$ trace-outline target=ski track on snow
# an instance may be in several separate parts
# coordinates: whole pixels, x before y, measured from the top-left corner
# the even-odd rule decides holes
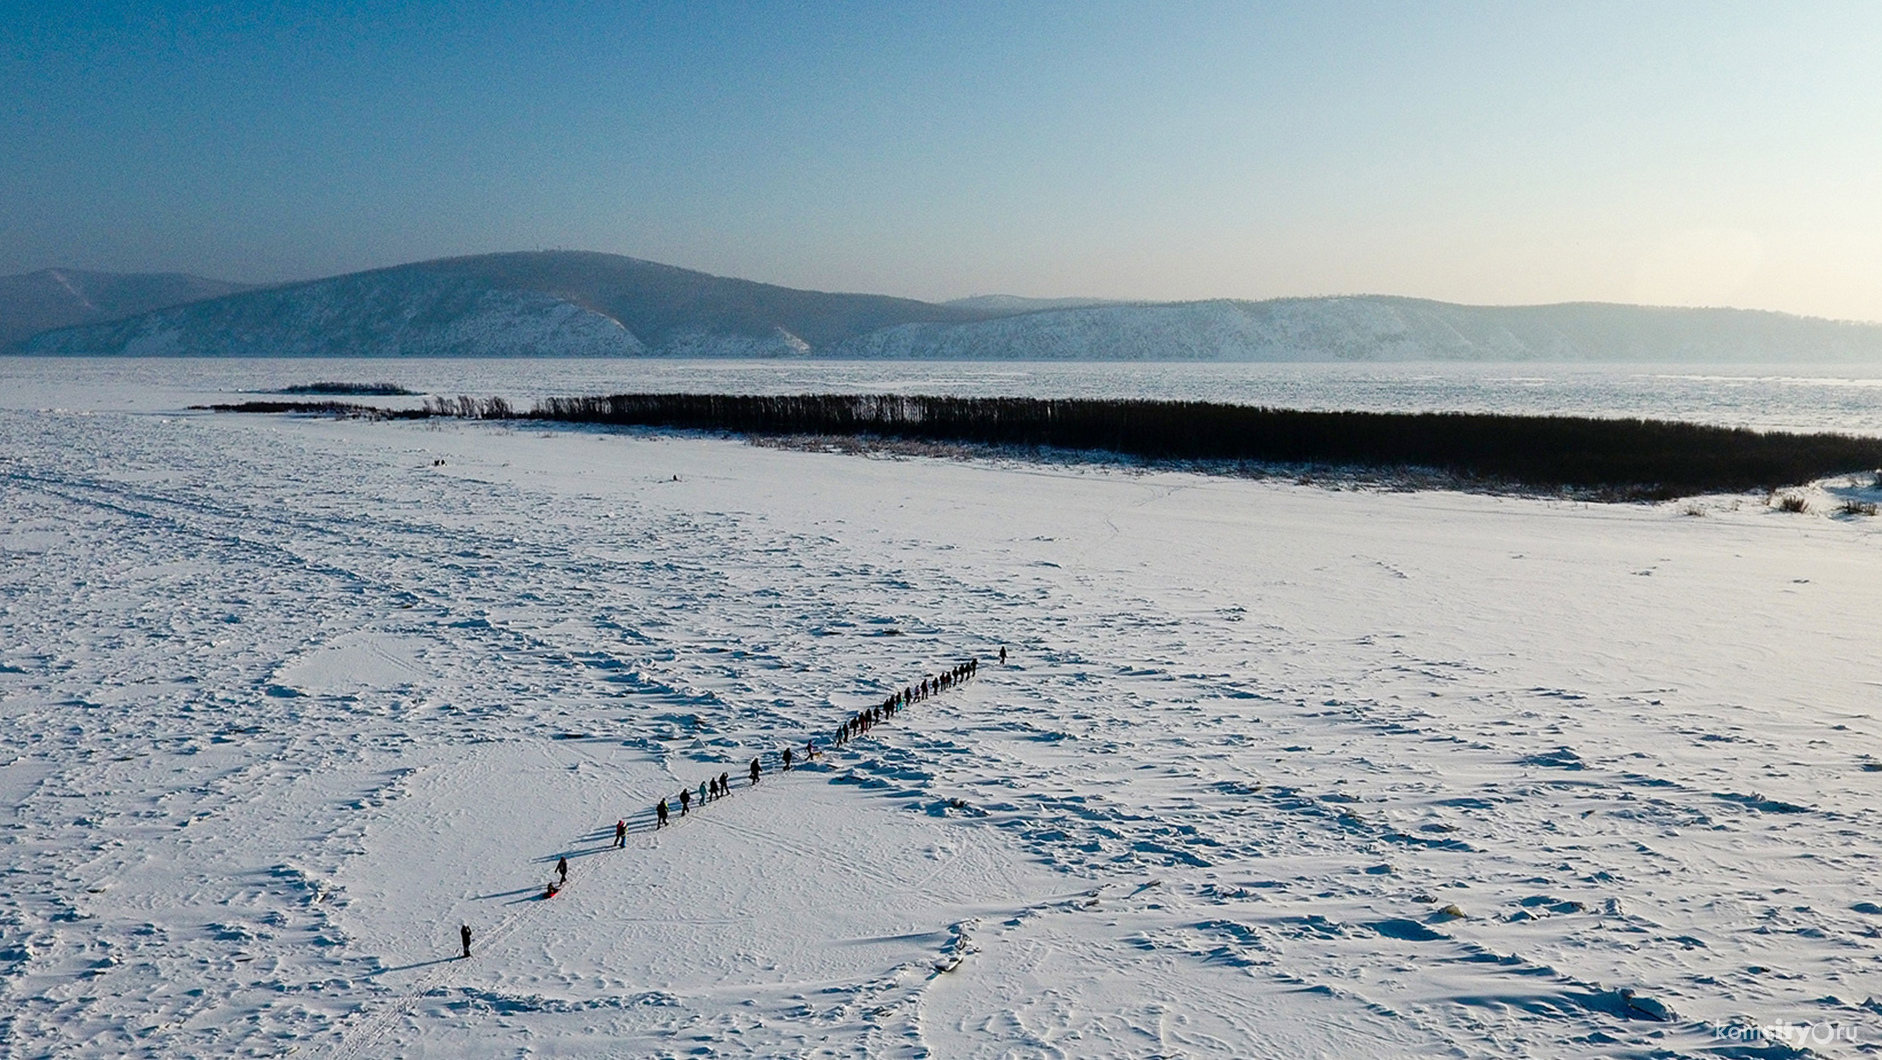
[[[14,411],[0,414],[5,819],[0,906],[0,1040],[16,1056],[681,1054],[926,1056],[1787,1055],[1720,1031],[1755,1021],[1828,1021],[1876,1035],[1879,920],[1869,651],[1828,616],[1877,589],[1872,534],[1861,524],[1475,498],[1340,493],[1165,475],[794,454],[714,440],[483,427]],[[784,744],[820,740],[854,710],[976,651],[981,675],[800,770],[649,832],[650,803]],[[551,902],[527,900],[559,853],[571,853],[571,887]],[[473,961],[452,961],[459,918],[479,925]],[[605,851],[617,815],[635,825],[627,852]]]

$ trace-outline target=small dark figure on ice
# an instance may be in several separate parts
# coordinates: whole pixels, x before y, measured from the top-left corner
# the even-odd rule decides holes
[[[679,794],[680,810],[682,816],[688,815],[691,802],[691,794],[689,789],[682,789]]]
[[[471,946],[472,929],[466,924],[460,926],[460,935],[462,947],[462,955],[463,959],[468,959],[471,955]]]
[[[788,771],[792,769],[793,761],[793,751],[787,746],[782,753],[782,767],[784,771]]]
[[[556,870],[562,882],[566,883],[568,872],[568,865],[565,856],[558,858]]]
[[[750,783],[754,786],[760,781],[761,769],[759,759],[755,758],[751,761],[749,769]]]
[[[618,820],[615,830],[615,846],[618,848],[624,848],[627,829],[624,819]]]
[[[656,828],[664,827],[669,823],[669,810],[667,802],[663,797],[656,806],[657,821]]]

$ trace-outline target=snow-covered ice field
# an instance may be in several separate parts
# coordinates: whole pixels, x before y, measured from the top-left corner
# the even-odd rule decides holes
[[[1882,730],[1874,606],[1882,591],[1880,520],[1780,513],[1753,497],[1614,507],[1459,494],[1356,491],[1100,467],[846,456],[673,435],[180,413],[193,389],[33,378],[13,365],[0,423],[0,1051],[9,1057],[1036,1056],[1203,1057],[1856,1055],[1882,1044]],[[902,685],[975,653],[981,674],[807,768],[744,786],[744,762],[815,737]],[[735,793],[653,832],[650,805],[726,770]],[[551,901],[535,898],[564,853],[571,885]],[[476,930],[472,960],[454,960],[460,922]]]
[[[637,392],[792,393],[888,393],[1209,401],[1314,410],[1431,411],[1653,418],[1799,432],[1830,431],[1882,436],[1882,367],[1847,363],[1810,365],[1407,362],[1103,362],[878,361],[637,358],[498,359],[100,358],[47,359],[0,356],[0,403],[25,401],[23,393],[45,406],[158,407],[153,396],[212,403],[315,380],[391,381],[417,391],[443,395],[503,396],[525,407],[538,397]]]

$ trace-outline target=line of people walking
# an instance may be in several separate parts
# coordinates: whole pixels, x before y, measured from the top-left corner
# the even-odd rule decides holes
[[[879,704],[859,712],[838,727],[834,742],[840,746],[866,733],[876,725],[894,717],[901,709],[926,699],[969,679],[977,674],[979,658],[975,657],[934,675],[891,695]],[[1005,650],[1003,646],[1000,650],[1003,662]]]
[[[701,782],[696,789],[684,788],[676,796],[680,816],[689,815],[696,801],[699,806],[731,795],[730,775],[728,771]],[[673,804],[663,797],[655,806],[656,830],[670,824]],[[749,785],[757,786],[764,769],[759,758],[753,758],[749,765]],[[616,847],[624,847],[627,828],[623,819],[616,824]],[[783,751],[784,769],[790,769],[794,755],[788,747]],[[806,757],[821,756],[813,741],[806,748]]]
[[[838,727],[834,742],[839,745],[845,744],[892,717],[905,707],[939,694],[977,674],[978,657],[960,663],[893,694],[877,705],[857,713]],[[696,789],[683,788],[674,799],[662,798],[655,805],[655,830],[672,823],[676,803],[678,816],[687,817],[694,808],[731,795],[730,775],[728,771],[701,782]],[[790,771],[799,763],[820,760],[823,754],[815,739],[807,741],[800,755],[792,746],[785,746],[777,755],[782,771]],[[748,786],[756,787],[764,777],[764,767],[760,758],[752,758],[747,769]],[[624,849],[627,827],[624,818],[615,825],[615,847]]]
[[[894,718],[902,709],[936,696],[978,675],[977,656],[926,677],[847,719],[837,728],[834,743],[841,746],[866,734],[875,726]],[[732,795],[730,771],[723,771],[716,777],[708,777],[695,788],[683,788],[674,799],[661,798],[654,807],[656,831],[671,823],[676,802],[679,816],[688,816],[694,808]],[[777,755],[783,771],[791,771],[798,763],[819,761],[823,754],[814,738],[805,744],[801,755],[790,745]],[[556,864],[553,878],[547,883],[540,897],[553,899],[568,882],[567,856],[560,856]],[[765,773],[761,758],[755,756],[747,767],[748,786],[757,787]],[[629,828],[624,817],[615,823],[613,848],[624,849]],[[463,958],[469,958],[471,950],[471,927],[462,924],[459,931]],[[998,656],[1001,663],[1006,661],[1006,648],[1000,647]]]

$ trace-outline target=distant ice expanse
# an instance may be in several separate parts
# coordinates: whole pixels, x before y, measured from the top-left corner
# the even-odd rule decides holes
[[[1871,616],[1882,593],[1882,519],[1833,515],[1832,493],[1882,500],[1867,484],[1823,483],[1803,516],[1739,495],[1656,506],[1351,490],[1112,467],[845,455],[760,448],[734,439],[476,422],[381,422],[183,412],[201,398],[328,377],[510,396],[645,387],[982,389],[1058,392],[1079,375],[1038,366],[708,365],[575,362],[12,362],[0,363],[0,1048],[6,1057],[1617,1057],[1864,1055],[1882,1043],[1882,661]],[[774,752],[828,734],[850,712],[970,654],[982,675],[803,770],[779,774]],[[765,754],[767,779],[655,833],[651,805]],[[1153,375],[1169,394],[1245,383],[1256,376],[1191,368]],[[1874,382],[1762,384],[1770,392],[1873,395]],[[565,853],[572,883],[553,900],[535,899]],[[1087,392],[1122,392],[1124,374],[1086,375]],[[1319,394],[1329,374],[1266,373]],[[454,960],[460,922],[475,929],[473,960]],[[1389,370],[1357,376],[1381,399]]]
[[[1312,409],[1493,412],[1552,415],[1637,416],[1776,430],[1882,434],[1882,365],[1683,365],[1312,363],[919,362],[618,359],[389,360],[269,359],[45,359],[0,357],[0,402],[15,404],[33,393],[83,403],[90,388],[132,381],[147,396],[188,393],[203,401],[319,380],[396,382],[416,391],[530,399],[542,396],[636,391],[789,392],[888,392],[1055,397],[1125,397],[1216,401]]]

